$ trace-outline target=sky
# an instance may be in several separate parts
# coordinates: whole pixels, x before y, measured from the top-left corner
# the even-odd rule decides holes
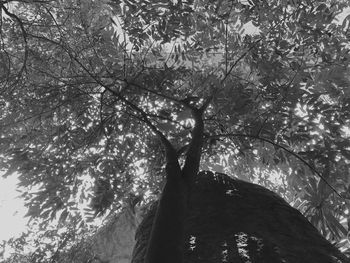
[[[25,229],[26,224],[27,220],[24,216],[26,212],[23,200],[16,198],[19,194],[15,189],[18,182],[17,176],[15,175],[10,176],[6,179],[2,178],[0,173],[0,237],[0,243],[3,241],[15,236],[19,236]]]

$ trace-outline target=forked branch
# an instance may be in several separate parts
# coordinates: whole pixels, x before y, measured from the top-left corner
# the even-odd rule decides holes
[[[203,104],[199,109],[194,106],[190,105],[185,105],[190,108],[192,112],[192,115],[195,121],[195,125],[192,131],[192,138],[187,150],[185,162],[183,169],[183,175],[187,180],[191,181],[194,176],[198,173],[199,169],[201,154],[203,143],[204,126],[203,115],[206,109],[210,103],[213,97],[209,97]]]
[[[73,56],[68,52],[72,57],[93,80],[99,85],[104,88],[126,105],[128,106],[139,114],[138,119],[145,123],[160,139],[165,149],[166,155],[167,163],[178,163],[177,154],[175,149],[170,142],[162,132],[158,130],[156,126],[150,121],[146,112],[142,109],[128,100],[118,92],[114,90],[108,85],[104,84],[100,79],[89,71],[80,61],[80,60]]]

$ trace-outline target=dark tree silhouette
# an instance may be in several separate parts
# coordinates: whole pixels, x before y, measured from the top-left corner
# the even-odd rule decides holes
[[[296,262],[300,263],[315,262],[325,263],[336,262],[350,262],[347,258],[335,247],[322,237],[317,230],[300,212],[293,208],[280,197],[274,193],[258,185],[235,179],[223,174],[214,174],[210,172],[199,172],[189,198],[188,209],[185,219],[184,262],[246,262],[259,263],[263,262],[290,263]],[[151,232],[152,224],[157,216],[157,202],[150,209],[140,226],[136,234],[137,243],[134,250],[132,263],[143,263],[146,253],[146,249]]]
[[[269,1],[211,0],[141,1],[131,0],[60,0],[0,1],[0,165],[5,177],[18,175],[20,192],[28,208],[27,216],[32,220],[32,244],[35,249],[30,256],[36,262],[52,261],[86,233],[97,216],[107,217],[136,200],[143,205],[159,200],[145,247],[145,263],[179,263],[189,260],[212,260],[216,257],[249,261],[258,260],[301,262],[307,258],[314,262],[331,260],[332,255],[346,261],[301,215],[272,193],[256,186],[222,177],[236,187],[244,198],[223,194],[226,185],[197,176],[199,169],[227,173],[265,186],[282,196],[309,220],[327,240],[337,243],[345,253],[349,251],[349,232],[350,94],[349,1],[275,0]],[[16,248],[30,243],[25,237],[12,242]],[[34,236],[46,238],[51,242],[40,242]],[[208,184],[208,192],[203,192],[202,185]],[[193,245],[193,252],[189,254],[188,243]],[[274,209],[266,209],[270,203]],[[58,225],[52,230],[52,222]]]

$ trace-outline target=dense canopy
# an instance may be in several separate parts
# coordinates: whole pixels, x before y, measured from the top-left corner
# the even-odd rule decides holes
[[[253,181],[272,189],[301,211],[324,236],[349,252],[350,146],[350,86],[349,1],[275,0],[270,1],[250,0],[161,1],[109,0],[49,0],[15,1],[0,1],[1,16],[0,35],[0,166],[7,176],[18,173],[22,195],[28,207],[28,216],[44,225],[55,219],[59,225],[69,225],[76,231],[83,229],[95,216],[117,211],[128,203],[137,202],[144,204],[158,197],[165,179],[166,149],[163,142],[169,142],[176,151],[180,164],[184,163],[196,122],[192,109],[203,108],[202,120],[204,125],[200,169],[227,173],[245,180]],[[52,252],[56,250],[57,243],[53,242]]]

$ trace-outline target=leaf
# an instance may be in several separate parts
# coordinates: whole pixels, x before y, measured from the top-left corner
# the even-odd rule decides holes
[[[324,214],[326,221],[327,219],[328,226],[332,232],[335,236],[340,237],[340,234],[344,236],[345,236],[349,233],[348,232],[342,224],[340,224],[338,220],[330,213],[326,213]]]
[[[164,175],[164,136],[178,149],[185,150],[191,139],[194,112],[211,96],[211,101],[203,114],[204,126],[203,137],[217,139],[214,147],[203,147],[200,158],[204,168],[225,171],[238,171],[241,178],[251,179],[255,177],[293,201],[299,198],[307,202],[299,208],[309,207],[310,214],[329,191],[317,191],[319,177],[315,171],[322,174],[329,165],[330,182],[343,191],[347,187],[350,155],[346,134],[343,130],[349,120],[350,52],[348,31],[350,17],[343,13],[350,5],[347,1],[330,3],[322,1],[299,3],[301,1],[135,1],[88,1],[62,0],[45,2],[45,7],[39,1],[16,1],[16,8],[10,9],[19,19],[4,15],[1,26],[0,67],[4,68],[4,74],[0,73],[0,164],[8,177],[16,171],[20,176],[20,187],[26,187],[24,197],[29,207],[28,216],[44,221],[40,225],[44,228],[50,218],[59,215],[62,222],[83,229],[82,217],[93,221],[96,211],[113,213],[126,203],[127,197],[141,190],[151,195],[161,192]],[[332,194],[334,200],[328,230],[318,213],[311,219],[326,236],[339,229],[336,212],[343,215],[348,207],[335,205],[344,201]],[[346,16],[341,26],[331,21],[337,13]],[[92,202],[95,209],[78,209],[76,199],[83,204]],[[192,97],[199,98],[186,106],[180,101]],[[154,127],[163,133],[162,139],[157,138]],[[278,184],[270,183],[274,176]],[[184,152],[179,160],[187,159]]]
[[[350,14],[348,15],[344,18],[344,19],[342,23],[342,30],[346,31],[349,27],[350,25]]]
[[[67,218],[69,214],[69,212],[65,209],[64,209],[61,214],[59,218],[59,223],[65,223]]]

